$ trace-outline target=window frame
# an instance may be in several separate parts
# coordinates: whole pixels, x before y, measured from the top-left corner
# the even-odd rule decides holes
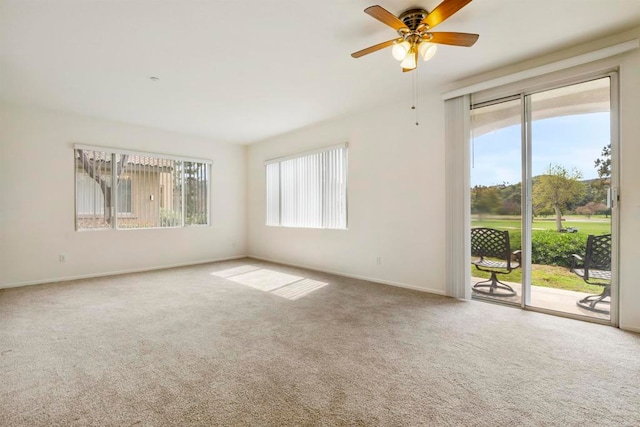
[[[267,160],[264,162],[265,172],[265,225],[269,227],[278,227],[327,230],[348,230],[349,226],[348,204],[348,159],[349,145],[346,141],[345,143],[337,144],[316,149],[284,156]],[[324,196],[322,198],[319,206],[322,225],[318,227],[305,225],[287,225],[283,224],[282,211],[283,190],[282,177],[282,163],[288,161],[312,156],[317,154],[330,152],[339,149],[344,149],[342,161],[342,170],[340,175],[343,177],[344,207],[344,226],[336,227],[326,226],[324,213],[326,205]],[[278,211],[278,217],[277,224],[269,223],[269,205],[268,198],[270,197],[269,190],[269,165],[278,164]],[[323,179],[322,183],[323,185],[327,182]],[[323,186],[323,192],[325,191]]]
[[[76,232],[115,230],[119,231],[140,230],[171,229],[193,227],[211,226],[211,207],[212,203],[211,190],[211,184],[213,165],[213,160],[167,154],[137,151],[108,147],[74,144],[73,149],[74,175],[74,222]],[[126,219],[135,217],[133,198],[135,184],[131,178],[127,178],[130,182],[130,198],[131,212],[118,212],[118,200],[119,196],[118,185],[112,186],[113,214],[114,219],[108,227],[85,228],[79,227],[78,219],[88,214],[78,214],[78,185],[77,150],[83,150],[103,152],[110,157],[113,165],[117,156],[124,155],[155,158],[180,162],[200,163],[205,165],[206,181],[204,193],[206,200],[203,205],[206,209],[206,224],[189,224],[186,219],[184,167],[181,170],[180,184],[182,193],[181,214],[181,224],[176,226],[132,227],[122,227],[118,226],[119,219]],[[111,182],[117,182],[116,168],[111,168]],[[160,195],[158,195],[158,203],[160,200]]]

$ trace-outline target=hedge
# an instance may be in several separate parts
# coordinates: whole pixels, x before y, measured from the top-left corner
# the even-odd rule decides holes
[[[580,233],[561,233],[549,230],[535,230],[532,234],[532,264],[552,265],[570,267],[570,256],[575,253],[583,256],[586,247],[587,235]],[[521,231],[510,231],[511,251],[521,249]]]

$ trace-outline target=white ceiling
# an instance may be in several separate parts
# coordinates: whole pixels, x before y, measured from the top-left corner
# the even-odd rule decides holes
[[[249,143],[361,109],[410,98],[411,73],[403,74],[388,49],[355,60],[349,53],[395,37],[395,31],[363,13],[364,8],[376,3],[396,14],[417,5],[431,11],[441,0],[241,0],[196,1],[192,0],[0,0],[0,97],[9,101],[203,136],[219,141]],[[433,31],[452,31],[480,33],[480,40],[471,48],[441,46],[433,60],[418,65],[421,92],[482,72],[640,25],[640,0],[475,0]]]

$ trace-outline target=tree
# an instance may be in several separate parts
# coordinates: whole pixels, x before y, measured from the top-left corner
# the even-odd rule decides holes
[[[186,216],[185,221],[186,224],[207,224],[206,210],[207,200],[207,174],[208,168],[205,163],[195,162],[183,162],[184,171],[185,211]]]
[[[536,210],[542,211],[546,209],[553,209],[556,219],[556,227],[557,231],[562,231],[562,218],[563,210],[567,209],[569,204],[579,200],[584,190],[584,184],[578,180],[582,179],[582,174],[575,168],[570,171],[560,165],[550,164],[544,175],[539,176],[533,190],[533,203]]]
[[[601,157],[600,157],[594,161],[595,167],[597,170],[598,174],[601,179],[609,179],[611,175],[611,144],[606,145],[601,152]]]
[[[592,201],[583,206],[581,206],[575,209],[575,212],[578,214],[587,216],[588,219],[593,215],[599,212],[607,211],[607,206],[602,203],[597,203]]]
[[[505,183],[501,186],[499,194],[500,200],[500,206],[497,211],[498,214],[503,215],[521,215],[521,183],[517,183],[512,185]]]
[[[97,182],[101,189],[104,199],[104,219],[107,224],[111,224],[112,214],[111,216],[113,198],[112,195],[112,177],[111,168],[104,167],[111,162],[111,155],[108,153],[102,153],[94,150],[91,157],[81,149],[77,149],[77,154],[80,162],[83,168],[88,175]],[[124,154],[119,156],[116,169],[116,185],[120,183],[120,178],[124,170],[128,160],[128,155]],[[100,154],[105,154],[104,158],[99,158]]]
[[[604,146],[600,157],[593,162],[600,178],[592,184],[599,200],[606,200],[607,189],[610,185],[611,169],[611,144]]]
[[[495,187],[488,187],[479,185],[471,188],[471,212],[476,213],[481,215],[495,212],[499,205],[499,190]]]

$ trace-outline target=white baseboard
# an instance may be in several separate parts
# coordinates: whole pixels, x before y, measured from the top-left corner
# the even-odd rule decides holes
[[[332,274],[345,277],[359,279],[369,281],[375,283],[404,288],[439,295],[446,295],[445,291],[434,289],[418,287],[416,286],[403,283],[370,277],[358,275],[315,267],[306,265],[298,264],[280,260],[251,255],[247,255],[248,258],[295,267],[326,273]]]
[[[625,325],[620,325],[619,328],[623,330],[636,333],[640,333],[640,327],[629,326]]]
[[[42,284],[93,278],[151,271],[217,262],[248,258],[275,263],[327,273],[352,278],[369,281],[375,283],[387,285],[440,295],[445,295],[444,291],[434,289],[418,287],[413,285],[366,276],[358,275],[300,264],[296,264],[280,260],[250,255],[241,255],[239,256],[227,257],[166,265],[140,268],[107,272],[54,278],[4,284],[0,285],[0,289],[5,289],[17,287],[37,285]]]
[[[387,285],[440,295],[446,295],[444,291],[428,288],[424,288],[399,282],[392,281],[348,273],[288,262],[280,260],[252,255],[239,255],[237,256],[227,257],[166,265],[108,272],[93,274],[70,276],[48,279],[43,279],[32,281],[18,282],[0,285],[0,289],[4,289],[42,284],[110,276],[159,270],[225,261],[248,258],[290,266],[352,278],[369,281],[375,283]],[[621,325],[618,327],[623,330],[636,333],[640,333],[640,327]]]
[[[118,275],[160,270],[181,267],[225,261],[247,258],[247,255],[242,255],[240,256],[236,256],[205,260],[196,261],[167,265],[148,267],[99,273],[73,276],[69,276],[47,279],[42,279],[38,280],[12,283],[0,285],[0,289],[4,289],[42,284],[76,280]]]

